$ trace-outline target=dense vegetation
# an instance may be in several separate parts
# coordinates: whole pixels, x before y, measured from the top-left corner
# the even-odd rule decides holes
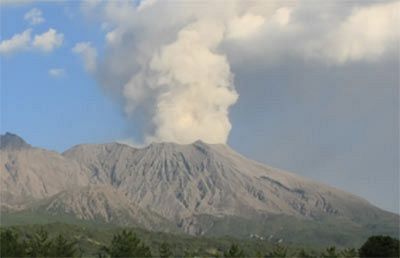
[[[0,238],[0,251],[1,257],[160,257],[164,258],[173,257],[292,257],[329,257],[333,258],[346,257],[399,257],[399,240],[386,236],[372,236],[358,250],[351,248],[338,250],[335,246],[328,247],[323,250],[296,247],[256,240],[240,240],[229,238],[208,239],[199,237],[192,237],[159,233],[145,233],[139,230],[104,230],[102,235],[92,229],[88,230],[84,228],[65,224],[50,224],[41,226],[8,227],[1,229]]]

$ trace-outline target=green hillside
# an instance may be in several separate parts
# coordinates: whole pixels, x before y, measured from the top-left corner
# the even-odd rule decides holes
[[[207,237],[196,237],[180,234],[171,234],[155,232],[150,232],[136,228],[130,228],[146,245],[150,246],[152,253],[157,254],[160,245],[164,242],[168,243],[171,247],[172,252],[177,256],[182,256],[189,253],[199,255],[220,255],[234,243],[238,244],[245,252],[248,255],[252,256],[256,255],[256,251],[265,253],[273,249],[274,243],[267,241],[252,239],[243,240],[230,237],[221,237],[217,238]],[[61,234],[69,240],[77,241],[78,254],[87,257],[96,257],[101,249],[101,247],[109,244],[114,234],[120,232],[124,228],[116,227],[106,227],[90,225],[76,225],[61,223],[52,223],[48,224],[43,224],[8,226],[3,226],[0,230],[11,229],[19,234],[23,238],[27,238],[42,228],[49,233],[50,238]],[[291,247],[291,250],[295,251],[296,247]]]
[[[372,235],[387,235],[398,238],[400,228],[392,227],[393,221],[376,221],[376,224],[361,224],[346,219],[340,220],[328,217],[318,221],[299,219],[294,217],[279,215],[258,218],[257,222],[233,216],[220,218],[204,215],[197,218],[205,225],[210,225],[210,230],[199,238],[185,234],[177,229],[171,229],[168,233],[152,232],[141,229],[134,225],[128,226],[148,241],[151,246],[156,246],[163,241],[177,241],[172,243],[179,250],[191,249],[200,250],[222,250],[232,242],[238,241],[242,245],[249,246],[248,250],[254,250],[257,245],[267,249],[277,243],[296,248],[301,247],[318,250],[334,245],[340,248],[357,248]],[[67,230],[69,235],[74,235],[82,245],[86,253],[96,249],[96,243],[106,243],[114,233],[123,228],[119,225],[101,223],[93,221],[79,220],[71,216],[52,216],[44,213],[23,211],[15,213],[1,213],[1,226],[6,227],[15,227],[22,232],[36,229],[41,225],[49,229],[50,234],[56,234]]]

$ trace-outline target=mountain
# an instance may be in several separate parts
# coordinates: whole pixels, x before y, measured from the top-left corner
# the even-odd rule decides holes
[[[30,210],[54,216],[62,216],[67,215],[82,220],[86,220],[119,225],[136,226],[154,230],[173,231],[173,226],[166,220],[158,215],[146,210],[131,202],[125,195],[109,185],[89,185],[89,186],[73,188],[58,193],[35,204]]]
[[[241,156],[226,145],[218,144],[208,144],[198,141],[192,144],[155,143],[143,148],[134,148],[120,143],[78,145],[61,154],[31,147],[19,149],[2,148],[0,154],[6,158],[1,160],[1,181],[5,194],[1,201],[3,207],[8,207],[9,212],[33,212],[55,216],[66,214],[82,220],[97,221],[122,225],[137,225],[152,230],[179,231],[195,235],[233,235],[239,237],[247,237],[251,234],[260,234],[266,236],[282,237],[285,241],[300,242],[308,240],[297,239],[292,233],[311,234],[310,240],[320,238],[337,241],[341,236],[349,241],[354,237],[365,237],[373,233],[398,234],[399,216],[382,210],[372,205],[364,199],[326,185],[277,169],[269,167]]]
[[[32,146],[28,144],[20,137],[18,135],[7,132],[6,134],[2,135],[0,135],[0,149],[24,149],[29,148]]]
[[[209,214],[217,216],[230,215],[237,215],[249,217],[260,212],[267,212],[273,214],[284,214],[312,218],[328,214],[343,216],[359,215],[365,208],[371,206],[368,202],[355,196],[322,184],[316,183],[287,172],[271,168],[247,159],[235,152],[225,145],[208,145],[199,141],[188,145],[180,145],[172,143],[164,143],[152,144],[142,149],[135,149],[125,145],[117,144],[95,145],[83,145],[77,146],[65,152],[64,156],[81,164],[91,172],[90,181],[95,184],[102,183],[108,183],[126,194],[128,198],[142,206],[155,211],[165,217],[171,219],[185,219],[198,214]]]
[[[62,190],[79,186],[84,186],[88,184],[88,177],[77,162],[67,159],[58,153],[38,148],[32,147],[21,138],[12,134],[8,133],[1,136],[0,151],[1,160],[0,158],[1,206],[1,210],[17,210],[24,209],[32,203],[38,200],[55,195]]]

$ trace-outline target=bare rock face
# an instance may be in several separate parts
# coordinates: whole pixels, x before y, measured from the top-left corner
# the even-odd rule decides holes
[[[84,220],[91,220],[124,225],[132,224],[155,230],[169,231],[175,227],[182,231],[192,234],[205,234],[216,230],[217,222],[230,218],[246,220],[255,225],[266,218],[284,216],[306,221],[320,221],[326,218],[354,223],[358,227],[382,217],[392,225],[398,223],[399,216],[380,210],[363,199],[332,187],[306,179],[291,173],[267,166],[245,158],[225,145],[219,144],[208,144],[198,141],[192,144],[156,143],[140,149],[117,143],[78,145],[61,154],[31,147],[27,148],[1,148],[1,206],[8,211],[26,209],[38,210],[54,215],[68,214]],[[23,144],[5,144],[9,146],[26,146]]]
[[[104,223],[108,223],[122,225],[134,225],[150,229],[157,230],[165,226],[168,230],[168,221],[159,216],[141,208],[132,202],[116,189],[108,185],[89,185],[89,186],[73,188],[60,192],[48,198],[42,200],[32,207],[35,210],[56,216],[67,215],[83,220],[96,221]]]
[[[180,145],[172,143],[160,143],[152,144],[142,149],[135,149],[125,145],[117,144],[95,145],[85,145],[74,147],[62,155],[81,164],[91,173],[89,177],[92,184],[108,183],[123,193],[132,201],[143,207],[151,210],[170,220],[182,220],[201,214],[207,214],[215,216],[234,215],[249,217],[259,213],[285,214],[313,218],[326,214],[344,216],[356,213],[358,209],[370,206],[366,201],[353,195],[338,190],[300,177],[290,173],[269,167],[247,159],[235,152],[225,145],[209,145],[199,141],[188,145]]]
[[[36,200],[52,196],[63,190],[73,187],[80,186],[84,186],[88,184],[87,174],[83,171],[78,163],[67,159],[58,153],[36,148],[15,148],[15,144],[12,148],[8,147],[0,149],[0,165],[1,199],[1,206],[11,210],[24,208],[28,204]]]

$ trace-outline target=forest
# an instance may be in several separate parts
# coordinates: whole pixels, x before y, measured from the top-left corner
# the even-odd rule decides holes
[[[0,234],[0,249],[1,257],[97,257],[101,258],[110,257],[158,257],[162,258],[175,257],[261,257],[265,258],[274,257],[297,257],[302,258],[315,257],[328,258],[363,257],[399,257],[399,240],[391,237],[382,235],[369,237],[360,248],[339,248],[332,246],[317,249],[288,246],[280,243],[252,245],[245,241],[223,241],[215,239],[215,243],[210,242],[205,246],[200,239],[193,238],[178,242],[173,241],[174,235],[170,234],[162,238],[156,243],[150,243],[149,238],[145,240],[139,237],[135,230],[129,229],[123,229],[115,232],[108,241],[98,242],[92,239],[90,233],[85,237],[96,246],[88,249],[79,238],[68,232],[52,234],[42,226],[38,226],[22,232],[20,228],[12,227],[2,228]]]

